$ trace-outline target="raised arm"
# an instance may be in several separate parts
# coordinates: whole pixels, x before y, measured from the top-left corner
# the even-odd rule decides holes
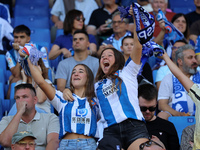
[[[28,57],[28,63],[31,73],[32,77],[37,84],[39,86],[49,99],[50,100],[52,100],[55,96],[55,90],[51,85],[46,82],[42,76],[42,73],[41,75],[40,71],[37,66],[34,66],[30,61]]]
[[[166,52],[165,52],[162,57],[165,61],[171,71],[174,75],[181,83],[187,91],[189,91],[191,87],[192,87],[194,83],[186,76],[185,76],[179,68],[173,63],[169,57]]]
[[[129,12],[133,17],[134,23],[133,27],[134,41],[134,45],[133,50],[130,55],[131,59],[137,64],[140,64],[141,62],[142,48],[142,46],[139,41],[138,38],[136,31],[136,25],[135,21],[136,23],[133,13],[133,9],[131,5]]]

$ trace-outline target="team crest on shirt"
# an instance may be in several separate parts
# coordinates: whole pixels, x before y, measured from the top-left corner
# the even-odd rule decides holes
[[[76,109],[76,116],[80,117],[84,117],[88,114],[88,110],[85,108],[81,109]]]
[[[104,84],[102,90],[103,93],[105,97],[107,97],[115,92],[119,91],[118,90],[115,84],[113,88],[113,84],[107,85]]]

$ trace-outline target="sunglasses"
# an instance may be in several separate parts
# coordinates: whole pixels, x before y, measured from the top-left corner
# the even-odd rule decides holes
[[[78,21],[83,21],[84,23],[85,19],[84,17],[77,16],[75,19]]]
[[[143,150],[145,146],[148,147],[149,147],[153,144],[154,144],[162,148],[163,149],[164,149],[161,145],[156,142],[152,140],[148,140],[150,141],[145,142],[141,144],[140,144],[139,148],[141,149],[139,150]]]
[[[147,109],[151,112],[155,111],[156,109],[157,108],[152,106],[150,107],[140,106],[140,110],[143,112],[147,111]]]

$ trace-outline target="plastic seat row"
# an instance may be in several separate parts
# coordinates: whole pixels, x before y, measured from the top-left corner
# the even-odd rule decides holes
[[[176,13],[182,13],[186,14],[190,12],[195,10],[196,8],[194,4],[194,1],[190,0],[169,0],[170,9]]]

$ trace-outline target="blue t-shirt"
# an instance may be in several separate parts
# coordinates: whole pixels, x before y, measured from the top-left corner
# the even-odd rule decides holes
[[[59,49],[65,48],[69,50],[71,53],[73,57],[74,53],[74,50],[72,46],[73,44],[73,38],[72,34],[67,34],[69,35],[62,35],[58,36],[54,42],[54,44],[59,46],[61,48]],[[96,40],[94,36],[94,35],[89,34],[89,42],[92,43],[96,44]]]

